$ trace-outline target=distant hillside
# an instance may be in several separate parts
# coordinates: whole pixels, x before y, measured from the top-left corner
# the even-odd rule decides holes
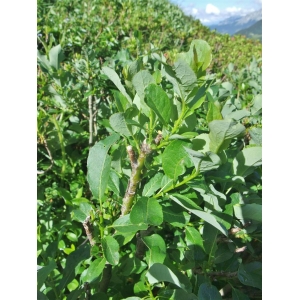
[[[218,24],[209,26],[210,29],[215,30],[220,33],[233,35],[234,34],[241,30],[248,28],[253,25],[260,20],[262,20],[262,10],[258,10],[247,15],[246,16],[238,17],[237,16],[228,18]]]
[[[249,38],[256,39],[260,40],[262,43],[262,20],[260,20],[248,28],[244,29],[241,30],[235,33],[235,35],[244,35]]]

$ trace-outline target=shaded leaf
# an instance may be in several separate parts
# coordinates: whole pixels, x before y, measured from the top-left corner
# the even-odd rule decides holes
[[[62,274],[63,275],[58,288],[61,290],[63,290],[69,282],[70,283],[75,277],[75,269],[78,264],[90,257],[90,248],[89,244],[85,244],[81,246],[80,246],[73,252],[67,257],[66,264]]]
[[[234,212],[237,219],[243,220],[247,219],[259,221],[261,222],[262,220],[262,205],[261,205],[253,203],[251,204],[238,204],[234,205]]]
[[[151,266],[146,274],[146,276],[150,284],[154,284],[158,282],[165,282],[163,281],[169,282],[185,290],[185,286],[180,281],[176,275],[166,266],[159,263],[156,263]]]
[[[256,168],[262,164],[262,147],[250,147],[244,149],[240,152],[236,156],[233,161],[233,174],[236,175],[245,177],[252,173]]]
[[[200,210],[192,209],[186,206],[190,206],[189,203],[188,203],[181,198],[181,200],[178,199],[172,195],[169,197],[174,200],[177,203],[188,210],[189,211],[210,224],[216,228],[220,231],[225,235],[226,235],[227,237],[228,233],[224,226],[220,224],[217,222],[215,217],[211,214],[204,212]]]
[[[201,300],[222,300],[222,298],[218,290],[215,286],[208,283],[202,283],[199,288],[198,293],[198,299]]]
[[[217,153],[227,148],[231,142],[232,138],[236,137],[240,135],[245,132],[245,127],[241,124],[234,121],[228,120],[214,120],[208,124],[210,131],[209,136],[210,140],[210,144],[209,146],[211,151],[215,153]]]
[[[55,262],[52,258],[49,258],[49,262],[48,265],[44,266],[38,266],[37,276],[38,290],[41,288],[49,274],[54,270],[57,266]]]
[[[261,262],[252,262],[248,264],[240,264],[238,271],[238,277],[239,281],[245,285],[255,287],[261,289],[262,289],[262,266]]]

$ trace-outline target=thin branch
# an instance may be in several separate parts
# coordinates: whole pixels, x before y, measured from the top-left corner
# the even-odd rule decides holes
[[[108,263],[106,263],[105,268],[104,267],[102,278],[100,282],[99,290],[102,292],[107,293],[107,292],[111,278],[112,274],[112,265]]]
[[[146,140],[144,140],[141,146],[140,153],[137,159],[133,150],[132,146],[127,146],[127,148],[126,148],[131,164],[132,170],[130,179],[122,202],[121,215],[122,216],[123,216],[129,213],[133,203],[134,197],[136,193],[137,187],[142,178],[142,169],[143,169],[146,158],[151,152],[151,147],[146,142]]]
[[[91,231],[91,226],[89,220],[90,222],[90,216],[88,216],[83,223],[83,226],[86,232],[87,238],[88,238],[91,245],[92,246],[96,245],[95,244],[95,240],[94,242],[93,237]]]
[[[93,143],[93,95],[90,95],[88,98],[88,102],[89,118],[89,135],[90,133],[89,140],[89,145],[91,146]]]
[[[37,169],[37,173],[38,175],[43,174],[52,168],[52,167],[54,163],[53,158],[49,149],[47,143],[46,139],[43,138],[43,143],[48,153],[50,161],[51,161],[51,165],[45,170],[42,171],[38,170]]]

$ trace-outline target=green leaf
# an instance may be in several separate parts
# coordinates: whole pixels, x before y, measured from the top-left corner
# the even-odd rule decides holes
[[[234,205],[234,209],[235,217],[241,220],[253,220],[261,222],[262,220],[262,206],[258,204],[253,203],[251,204],[238,204]]]
[[[121,93],[119,91],[113,90],[112,89],[112,93],[114,97],[115,101],[117,107],[119,112],[125,112],[127,108],[129,108],[131,106],[131,102],[129,102],[127,98]]]
[[[156,226],[160,225],[163,221],[163,215],[162,208],[158,201],[154,198],[141,197],[132,208],[132,210],[130,214],[130,221],[134,224],[148,224]]]
[[[233,174],[236,175],[245,177],[252,173],[256,168],[262,164],[262,147],[250,147],[244,149],[240,152],[236,156],[233,161]]]
[[[106,139],[95,144],[90,150],[87,162],[88,173],[87,174],[87,179],[94,197],[97,199],[101,200],[103,196],[108,182],[110,170],[111,158],[108,154],[110,147],[121,137],[117,134],[113,134],[107,137]]]
[[[214,120],[208,124],[210,131],[209,136],[210,140],[210,144],[209,146],[211,151],[215,153],[217,153],[221,151],[226,149],[229,145],[232,139],[244,133],[245,129],[245,127],[241,124],[231,120]]]
[[[130,214],[123,216],[118,219],[113,223],[112,227],[114,227],[118,232],[123,233],[135,233],[140,230],[145,230],[148,228],[148,224],[143,223],[139,224],[133,224],[130,220]]]
[[[183,89],[185,94],[188,95],[193,89],[196,85],[197,81],[197,78],[194,72],[188,64],[188,63],[183,60],[180,59],[174,63],[174,69],[176,76],[179,80],[180,84],[181,85]]]
[[[198,73],[202,74],[205,69],[210,65],[212,58],[211,48],[207,42],[203,40],[198,39],[192,41],[188,52],[180,53],[177,55],[176,59],[184,59],[192,68],[196,74]]]
[[[179,199],[178,199],[172,195],[170,195],[170,198],[180,205],[185,208],[189,211],[213,226],[223,233],[223,234],[227,236],[228,234],[228,233],[224,226],[218,223],[213,215],[202,211],[201,211],[199,207],[199,210],[197,210],[189,207],[187,207],[191,205],[185,201],[184,202],[182,196],[180,201]]]
[[[49,299],[46,295],[39,291],[37,291],[37,300],[49,300]]]
[[[189,226],[186,226],[185,234],[185,238],[188,249],[185,253],[185,257],[191,261],[194,262],[200,262],[204,259],[206,255],[204,251],[203,240],[200,234],[200,232],[193,227]]]
[[[213,102],[211,100],[208,104],[208,110],[206,118],[208,124],[214,120],[222,120],[223,118],[220,110],[221,108],[220,103],[217,101]],[[210,95],[209,92],[208,95]]]
[[[75,269],[79,263],[80,263],[90,257],[90,246],[87,244],[83,244],[85,245],[80,246],[73,252],[67,257],[66,264],[62,274],[63,275],[58,288],[61,290],[63,290],[69,282],[70,283],[75,277]]]
[[[103,252],[106,259],[112,266],[117,265],[119,262],[119,245],[117,241],[111,236],[107,236],[103,238],[101,242],[102,242]]]
[[[38,286],[38,290],[41,288],[45,281],[47,277],[57,266],[55,262],[52,258],[49,258],[49,262],[48,265],[44,266],[38,266],[37,277]]]
[[[158,282],[165,282],[163,281],[169,282],[185,290],[186,290],[185,285],[181,283],[181,282],[175,274],[166,266],[159,263],[156,263],[151,266],[146,274],[146,276],[150,284],[154,284]]]
[[[199,288],[198,293],[198,299],[201,300],[222,300],[222,298],[218,290],[215,286],[208,283],[202,283]]]
[[[214,256],[217,249],[217,238],[219,233],[218,229],[207,223],[205,225],[204,223],[203,234],[203,243],[205,251],[209,256],[209,258],[215,257]]]
[[[250,116],[250,112],[248,110],[244,109],[240,110],[236,110],[230,113],[225,116],[224,115],[224,119],[232,119],[237,121],[249,116]]]
[[[240,264],[238,271],[238,278],[242,284],[249,286],[255,287],[261,289],[262,289],[262,266],[261,262],[252,262],[248,264]]]
[[[132,104],[132,100],[130,96],[127,93],[123,85],[122,84],[120,79],[117,73],[112,69],[108,67],[104,66],[102,69],[103,73],[112,81],[119,90],[126,98],[130,104]]]
[[[156,234],[152,234],[154,235],[142,237],[142,239],[144,243],[149,249],[150,254],[149,257],[149,266],[153,265],[155,263],[163,263],[165,259],[166,255],[166,247],[165,243],[163,239],[160,235]]]
[[[155,113],[158,117],[161,122],[166,126],[167,126],[170,120],[172,106],[171,105],[171,101],[166,93],[161,87],[156,85],[157,84],[149,84],[145,89],[145,102]]]
[[[262,96],[263,95],[259,94],[257,95],[256,95],[253,101],[253,102],[251,109],[250,107],[251,115],[261,115],[262,113]]]
[[[169,178],[175,181],[177,180],[178,176],[182,175],[185,171],[185,165],[186,165],[190,166],[191,162],[189,155],[184,148],[184,146],[188,146],[188,143],[185,142],[181,140],[174,140],[166,147],[163,153],[162,158],[162,166],[165,173]]]
[[[181,209],[182,208],[177,205],[176,206],[172,205],[174,206],[166,206],[168,207],[163,206],[163,210],[164,222],[167,222],[176,227],[182,228],[186,226],[189,221],[190,217],[190,215],[186,212]]]
[[[162,179],[164,175],[161,173],[156,173],[154,177],[150,178],[150,179],[145,185],[142,194],[142,196],[149,197],[153,195],[155,191],[156,191],[161,187]]]
[[[155,84],[155,81],[152,75],[146,70],[142,70],[135,74],[132,80],[132,83],[137,93],[141,100],[143,100],[145,95],[145,91],[146,87],[150,84]]]
[[[72,214],[72,219],[80,222],[84,222],[84,221],[90,214],[90,213],[93,209],[93,208],[89,203],[83,202],[79,204],[79,209],[75,209],[71,214]]]
[[[115,195],[119,197],[120,195],[120,179],[117,173],[117,172],[112,169],[111,170],[109,177],[108,183],[108,187]]]
[[[159,298],[163,299],[178,300],[183,300],[181,299],[188,300],[198,300],[197,296],[195,294],[186,292],[182,289],[173,289],[167,288],[169,289],[161,289],[158,294]]]
[[[54,47],[49,51],[49,62],[52,67],[57,70],[60,68],[60,64],[63,60],[64,59],[64,55],[62,51],[61,45],[58,45]]]
[[[254,127],[254,128],[249,129],[249,133],[251,138],[250,141],[250,145],[254,145],[253,144],[260,146],[262,145],[262,128],[258,128]]]
[[[81,277],[81,281],[84,282],[91,282],[100,276],[105,266],[106,260],[105,258],[98,258],[92,262],[88,268],[86,273]]]
[[[118,133],[127,137],[131,136],[131,132],[128,130],[124,115],[124,113],[120,112],[121,113],[116,113],[110,116],[109,121],[111,126],[114,131]]]
[[[233,289],[232,292],[232,300],[250,300],[250,298],[246,295],[240,291],[236,289]]]
[[[197,171],[203,172],[211,170],[216,169],[220,166],[222,162],[218,155],[212,152],[203,153],[184,147],[185,151],[189,154],[189,156],[193,162],[196,170]]]

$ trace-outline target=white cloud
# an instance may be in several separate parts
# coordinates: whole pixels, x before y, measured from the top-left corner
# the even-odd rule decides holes
[[[196,8],[192,8],[192,14],[195,15],[198,13],[198,9]]]
[[[211,4],[207,4],[206,7],[206,13],[208,14],[212,14],[219,15],[220,13],[220,12],[219,8]]]
[[[227,7],[226,10],[227,12],[232,13],[236,13],[241,11],[243,9],[239,8],[238,8],[234,6],[232,7]]]

